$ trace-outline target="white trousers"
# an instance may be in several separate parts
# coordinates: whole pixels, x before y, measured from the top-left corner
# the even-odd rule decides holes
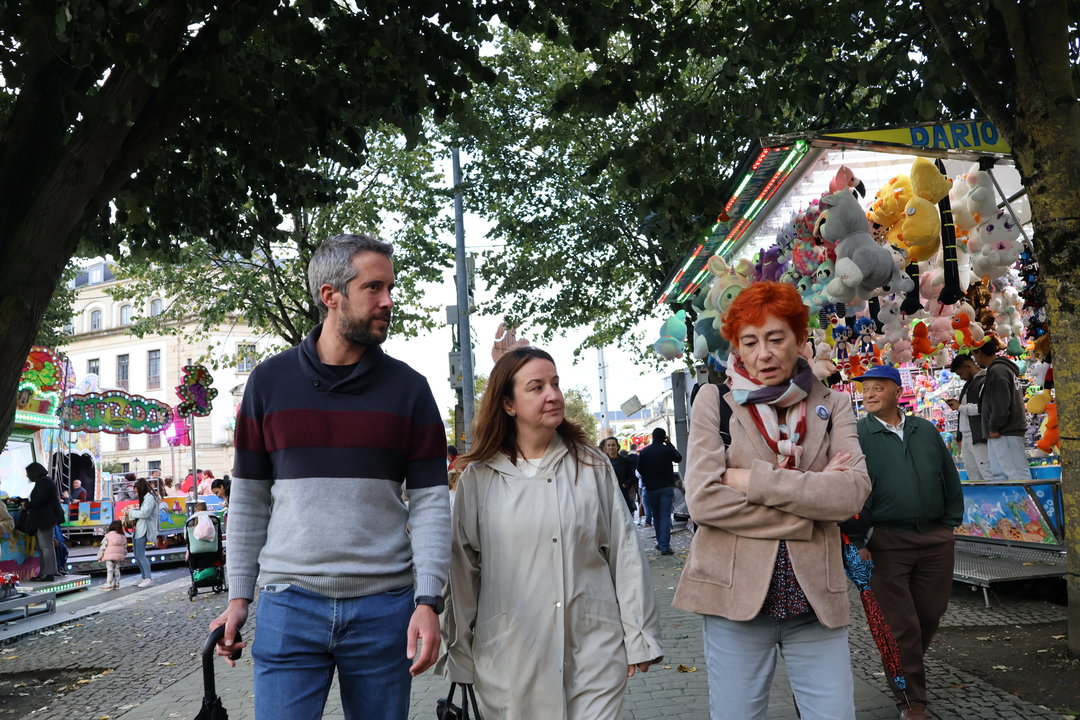
[[[961,455],[969,481],[982,482],[993,480],[993,474],[989,459],[988,447],[986,443],[975,443],[965,440],[962,444],[962,451]]]
[[[1027,460],[1023,436],[1008,435],[995,438],[988,438],[987,444],[990,464],[994,481],[1003,482],[1007,481],[1030,480],[1031,476]]]

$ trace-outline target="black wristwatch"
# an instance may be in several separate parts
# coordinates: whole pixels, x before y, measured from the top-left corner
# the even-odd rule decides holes
[[[425,605],[430,606],[437,616],[443,612],[445,605],[443,597],[439,596],[418,596],[415,600],[416,606]]]

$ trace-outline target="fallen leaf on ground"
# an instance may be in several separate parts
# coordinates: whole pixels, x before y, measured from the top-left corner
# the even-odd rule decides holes
[[[696,666],[688,666],[680,664],[676,667],[677,672],[686,673],[696,672],[697,670]]]

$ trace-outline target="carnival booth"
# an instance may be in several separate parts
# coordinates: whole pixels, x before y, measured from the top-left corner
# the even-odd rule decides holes
[[[967,121],[848,131],[808,132],[764,138],[753,145],[733,177],[716,220],[673,267],[654,299],[674,313],[664,322],[653,349],[670,360],[688,350],[719,381],[730,351],[719,332],[722,315],[740,291],[756,280],[782,281],[794,285],[811,311],[811,341],[806,353],[819,378],[851,393],[856,412],[862,412],[857,378],[870,366],[887,362],[901,369],[908,409],[936,423],[951,447],[958,418],[945,401],[958,396],[962,382],[947,370],[953,357],[996,337],[1020,368],[1028,397],[1030,477],[1004,483],[964,482],[965,518],[958,534],[956,579],[986,588],[993,582],[1064,574],[1063,526],[1050,338],[1030,228],[1030,209],[1008,148],[990,121]]]

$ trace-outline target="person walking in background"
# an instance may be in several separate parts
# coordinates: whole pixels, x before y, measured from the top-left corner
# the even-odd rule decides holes
[[[980,401],[983,385],[986,377],[985,373],[969,354],[958,354],[953,359],[950,370],[958,375],[965,383],[957,399],[950,398],[945,401],[950,408],[958,413],[957,439],[961,444],[963,464],[970,481],[982,482],[994,479],[989,460],[986,437],[983,431]]]
[[[320,718],[336,670],[345,716],[377,720],[405,720],[409,710],[411,677],[424,672],[438,657],[440,634],[438,618],[450,552],[449,501],[445,461],[446,441],[440,412],[425,377],[381,350],[392,321],[394,277],[391,246],[369,235],[332,236],[318,247],[308,266],[308,288],[323,320],[299,345],[261,362],[249,376],[237,420],[229,522],[228,607],[210,626],[226,628],[217,652],[226,658],[245,645],[236,638],[260,582],[255,643],[253,647],[255,718]],[[312,516],[312,498],[318,499],[318,516]],[[408,489],[408,504],[401,502],[402,488]]]
[[[146,554],[148,545],[152,545],[156,543],[159,530],[160,502],[152,490],[148,481],[144,478],[139,478],[134,485],[138,500],[138,507],[132,506],[128,514],[129,518],[135,521],[135,527],[132,536],[132,543],[134,555],[141,572],[141,580],[136,583],[136,587],[143,588],[152,586],[151,565]]]
[[[688,508],[697,529],[672,605],[704,616],[704,649],[708,668],[710,708],[712,720],[762,720],[765,716],[778,652],[783,656],[802,720],[854,720],[854,687],[848,642],[849,604],[838,523],[858,513],[871,489],[859,445],[849,396],[823,386],[799,351],[807,337],[808,310],[795,288],[783,283],[755,283],[740,292],[726,314],[721,331],[733,349],[727,370],[731,391],[722,397],[717,385],[702,386],[692,408],[686,483]]]
[[[459,483],[453,514],[452,555],[444,626],[445,652],[436,669],[457,683],[474,684],[481,717],[508,720],[563,718],[567,720],[618,720],[628,677],[662,659],[659,618],[651,577],[610,460],[589,444],[580,428],[565,418],[563,396],[552,357],[536,347],[509,349],[494,365],[476,417],[472,450],[458,460],[465,469]]]
[[[954,558],[954,528],[963,521],[963,498],[958,471],[935,425],[920,417],[903,413],[897,404],[903,391],[900,375],[896,368],[875,366],[861,376],[864,406],[869,414],[858,422],[858,436],[874,487],[867,504],[874,527],[868,539],[852,533],[851,538],[865,560],[874,561],[871,585],[899,647],[907,690],[898,689],[889,679],[902,718],[926,719],[927,683],[923,657],[947,608],[952,585]]]
[[[26,477],[34,483],[28,502],[24,507],[23,512],[30,512],[41,560],[38,575],[31,579],[35,581],[50,582],[55,580],[58,570],[54,539],[54,528],[65,519],[55,484],[44,466],[34,461],[25,467]]]
[[[636,509],[635,497],[638,483],[636,473],[636,456],[621,454],[619,442],[616,437],[609,437],[600,442],[600,448],[608,457],[614,469],[618,484],[629,511],[632,517]]]
[[[671,444],[664,428],[657,428],[652,431],[653,442],[641,450],[638,456],[638,471],[641,476],[655,527],[656,547],[663,555],[672,555],[670,540],[675,479],[673,464],[683,460],[680,454]]]
[[[123,526],[121,520],[114,520],[109,526],[105,535],[99,547],[97,558],[105,564],[107,573],[105,583],[100,587],[101,591],[119,590],[120,584],[120,565],[126,558],[127,541],[123,531]]]
[[[1024,442],[1027,427],[1025,406],[1019,384],[1019,369],[1010,359],[996,354],[1001,350],[997,338],[991,337],[972,353],[972,357],[986,372],[981,397],[982,428],[986,436],[989,460],[994,481],[1031,480]]]
[[[212,488],[215,478],[213,472],[210,470],[204,470],[202,477],[198,484],[198,495],[207,495],[212,494]]]

